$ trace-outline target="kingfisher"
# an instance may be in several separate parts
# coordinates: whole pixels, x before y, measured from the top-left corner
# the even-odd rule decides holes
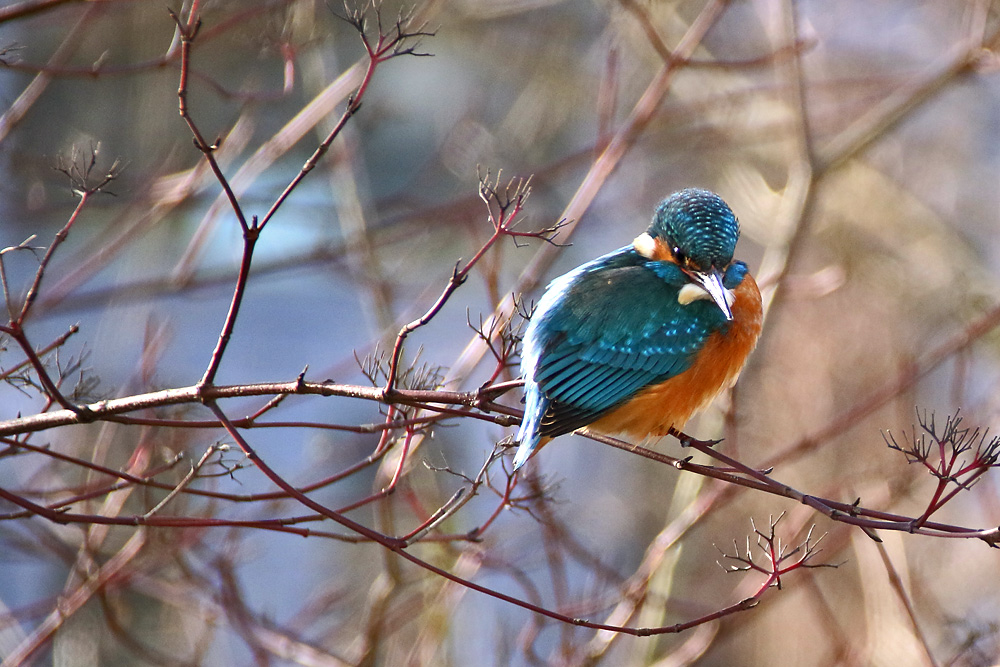
[[[760,335],[763,317],[760,290],[744,262],[732,259],[740,233],[738,219],[719,195],[704,189],[685,189],[671,195],[658,204],[650,226],[630,244],[582,265],[550,283],[531,316],[523,338],[521,368],[525,386],[525,413],[516,439],[519,445],[512,464],[516,472],[536,450],[553,438],[582,428],[610,435],[625,435],[645,441],[681,431],[689,419],[735,382]]]

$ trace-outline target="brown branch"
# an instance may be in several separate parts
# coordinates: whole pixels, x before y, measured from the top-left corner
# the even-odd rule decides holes
[[[180,63],[180,72],[177,96],[179,113],[187,125],[194,138],[194,145],[203,155],[224,191],[245,235],[249,232],[250,228],[239,202],[220,166],[214,156],[215,151],[220,147],[218,141],[209,144],[191,115],[188,106],[187,98],[192,46],[201,26],[201,20],[195,14],[196,7],[192,7],[187,22],[183,21],[174,11],[168,10],[175,23],[181,38]]]
[[[205,404],[216,416],[220,420],[227,431],[247,457],[272,483],[298,502],[332,520],[350,530],[381,544],[386,547],[397,551],[406,545],[402,540],[384,535],[338,513],[311,499],[287,482],[261,459],[247,441],[218,406],[214,399],[206,399]]]
[[[493,233],[470,260],[460,267],[461,263],[456,264],[448,283],[434,304],[420,317],[402,327],[397,335],[392,352],[385,384],[385,394],[391,397],[395,391],[403,345],[408,336],[431,321],[440,311],[454,293],[467,279],[470,272],[500,238],[514,234],[512,227],[517,221],[530,194],[530,179],[512,179],[502,191],[499,183],[501,177],[498,173],[496,185],[491,185],[489,181],[490,176],[488,172],[480,182],[480,195],[487,207],[489,218],[493,228]],[[493,208],[494,204],[498,210],[494,213]]]
[[[46,12],[66,4],[77,3],[84,4],[87,0],[22,0],[24,1],[12,4],[0,9],[0,23],[21,19],[30,16],[40,13]]]
[[[889,556],[884,544],[877,544],[876,547],[885,569],[891,587],[905,611],[917,642],[923,651],[926,663],[934,667],[939,664],[935,659],[927,637],[918,621],[914,606],[909,594]]]
[[[93,403],[78,407],[79,413],[69,409],[50,412],[0,423],[0,438],[95,420],[116,421],[117,416],[138,410],[185,403],[212,402],[226,398],[286,394],[317,395],[349,397],[381,402],[385,401],[384,390],[379,388],[294,381],[290,382],[203,388],[197,385]],[[992,533],[993,529],[978,529],[928,522],[921,528],[913,526],[914,518],[870,510],[848,503],[820,498],[803,493],[712,449],[711,443],[689,440],[689,444],[718,459],[728,466],[729,470],[703,466],[655,452],[604,436],[583,433],[588,437],[676,468],[792,499],[807,505],[835,520],[870,529],[902,530],[938,537],[981,537]],[[483,391],[453,392],[434,390],[400,390],[395,391],[393,399],[398,404],[419,406],[424,409],[434,409],[435,405],[464,405],[473,409],[483,405]],[[237,428],[228,417],[222,424]],[[733,474],[732,470],[737,470],[746,477]]]
[[[55,339],[50,343],[37,351],[36,355],[40,358],[44,357],[65,344],[70,337],[78,333],[80,326],[75,324],[70,326],[66,332]],[[23,369],[32,365],[31,359],[26,359],[0,372],[0,381],[6,380]]]

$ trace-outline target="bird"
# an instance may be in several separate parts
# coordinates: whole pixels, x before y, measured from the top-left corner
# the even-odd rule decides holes
[[[609,435],[625,435],[645,441],[680,432],[691,417],[708,406],[720,392],[734,384],[761,334],[763,315],[760,291],[745,262],[732,259],[740,233],[738,218],[720,196],[708,190],[691,188],[676,192],[660,202],[647,229],[630,244],[584,264],[551,282],[530,315],[522,340],[521,357],[525,410],[516,438],[514,472],[551,439],[581,429]]]

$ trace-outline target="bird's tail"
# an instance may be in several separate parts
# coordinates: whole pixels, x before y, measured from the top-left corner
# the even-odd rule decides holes
[[[526,391],[524,416],[516,438],[519,445],[513,461],[513,470],[517,471],[528,459],[538,449],[551,439],[540,436],[540,422],[547,408],[547,401],[535,386],[529,386]]]

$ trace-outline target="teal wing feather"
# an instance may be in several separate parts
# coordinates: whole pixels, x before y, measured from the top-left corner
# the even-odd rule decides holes
[[[578,429],[618,406],[646,386],[662,382],[687,370],[709,336],[727,324],[720,310],[709,301],[696,301],[683,306],[677,301],[678,290],[687,282],[677,265],[647,260],[628,247],[597,259],[556,281],[538,306],[526,333],[524,357],[529,366],[526,379],[534,399],[536,415],[532,427],[537,436],[554,437]]]

